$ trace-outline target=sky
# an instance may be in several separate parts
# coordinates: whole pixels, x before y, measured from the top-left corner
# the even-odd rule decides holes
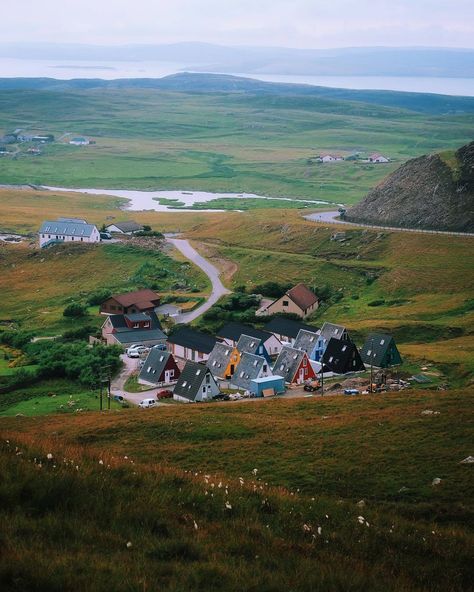
[[[2,43],[29,42],[63,42],[109,45],[137,43],[155,44],[196,41],[230,45],[272,46],[306,48],[324,48],[366,46],[411,46],[474,47],[474,0],[17,0],[13,1],[1,0]]]

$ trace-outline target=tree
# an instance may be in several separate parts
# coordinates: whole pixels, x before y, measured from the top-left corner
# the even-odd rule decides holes
[[[77,318],[86,316],[87,312],[86,308],[81,304],[76,302],[72,302],[66,306],[63,312],[63,316],[66,317]]]

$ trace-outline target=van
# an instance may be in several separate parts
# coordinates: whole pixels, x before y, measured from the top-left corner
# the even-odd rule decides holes
[[[138,408],[147,408],[154,407],[156,404],[156,400],[151,398],[149,398],[141,401],[138,406],[140,407]]]

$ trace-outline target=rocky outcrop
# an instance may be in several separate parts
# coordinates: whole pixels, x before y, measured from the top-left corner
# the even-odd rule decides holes
[[[385,179],[368,194],[361,202],[347,212],[346,216],[347,220],[377,225],[451,231],[474,232],[474,141],[456,151],[424,156],[408,161]]]

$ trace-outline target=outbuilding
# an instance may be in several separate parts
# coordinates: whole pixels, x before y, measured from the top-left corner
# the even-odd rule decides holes
[[[283,377],[278,375],[264,377],[251,379],[249,390],[257,397],[264,397],[285,393],[285,381]]]

